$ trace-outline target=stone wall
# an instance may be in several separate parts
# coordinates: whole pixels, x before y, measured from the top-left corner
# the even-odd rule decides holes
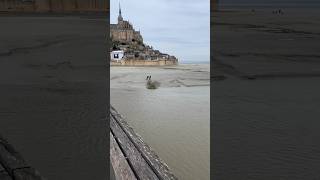
[[[109,4],[107,0],[36,0],[28,2],[23,2],[20,0],[0,0],[0,11],[23,12],[77,12],[81,11],[86,12],[92,11],[93,12],[104,12],[109,11]]]
[[[127,42],[132,41],[133,38],[134,40],[134,30],[128,30],[130,29],[122,30],[114,29],[110,31],[112,39],[116,41],[118,41],[123,42],[123,41]]]
[[[177,61],[167,60],[151,60],[153,61],[147,60],[122,60],[120,61],[111,61],[111,66],[164,66],[177,65],[178,63]]]
[[[134,40],[139,42],[143,42],[143,39],[139,31],[135,31],[135,29],[134,28],[130,26],[129,28],[123,28],[118,24],[112,24],[110,30],[110,36],[114,42],[115,41],[130,43]],[[128,23],[127,21],[123,21],[123,22],[127,22]]]

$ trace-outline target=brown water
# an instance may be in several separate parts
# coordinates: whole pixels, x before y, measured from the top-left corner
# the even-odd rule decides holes
[[[168,165],[179,179],[190,180],[202,180],[209,179],[210,137],[209,123],[210,115],[210,104],[209,63],[202,65],[180,65],[176,67],[163,68],[159,67],[111,67],[111,104],[126,118],[128,122],[134,129],[158,154]],[[148,90],[145,86],[145,79],[147,75],[151,75],[153,80],[158,80],[161,84],[159,88],[155,90]]]

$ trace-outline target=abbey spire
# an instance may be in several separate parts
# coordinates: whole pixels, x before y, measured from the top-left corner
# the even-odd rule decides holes
[[[123,21],[122,13],[121,9],[121,5],[119,1],[119,9],[118,22]]]

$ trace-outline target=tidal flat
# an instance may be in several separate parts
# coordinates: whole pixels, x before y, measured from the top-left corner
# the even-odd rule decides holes
[[[151,67],[111,67],[110,94],[111,103],[126,119],[128,123],[154,150],[168,165],[175,175],[180,179],[192,180],[194,179],[205,180],[209,179],[210,171],[210,105],[210,64],[181,64],[177,66]],[[151,80],[159,82],[160,86],[156,89],[146,89],[146,76],[151,76]]]
[[[106,122],[107,90],[106,76],[105,39],[105,28],[108,22],[104,18],[92,16],[88,18],[76,15],[64,16],[41,15],[37,14],[33,15],[11,15],[0,16],[0,134],[9,141],[31,166],[38,170],[43,178],[60,180],[71,179],[83,180],[88,179],[107,179],[107,155],[108,139],[106,135],[108,130]]]
[[[261,180],[276,179],[289,179],[293,180],[306,179],[319,179],[320,163],[319,127],[320,85],[320,50],[318,45],[320,38],[320,12],[315,8],[282,8],[283,14],[276,14],[272,12],[282,7],[267,8],[263,7],[221,7],[220,12],[213,13],[211,24],[211,32],[213,36],[212,52],[213,72],[213,104],[212,139],[214,143],[212,151],[212,176],[219,180],[238,179],[257,179]]]

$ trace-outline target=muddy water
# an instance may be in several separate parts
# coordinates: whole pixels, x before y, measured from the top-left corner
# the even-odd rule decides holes
[[[111,103],[120,113],[124,115],[128,122],[134,129],[158,154],[169,166],[179,179],[191,180],[195,179],[202,180],[209,179],[209,159],[210,133],[209,129],[210,109],[209,64],[203,64],[201,65],[181,65],[174,67],[158,68],[160,67],[111,67]],[[145,86],[145,80],[148,75],[152,75],[152,79],[161,83],[159,88],[155,90],[148,90]]]

